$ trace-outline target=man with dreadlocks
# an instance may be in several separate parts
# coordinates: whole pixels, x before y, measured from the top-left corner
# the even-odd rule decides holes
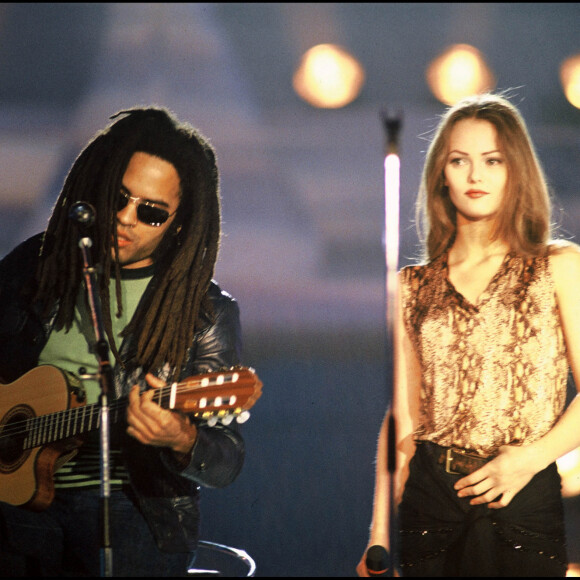
[[[79,247],[79,228],[70,218],[71,205],[81,201],[95,208],[96,221],[91,228],[92,252],[99,271],[97,290],[100,299],[103,323],[112,354],[115,397],[128,397],[125,428],[112,429],[110,457],[110,518],[114,576],[185,576],[190,555],[196,549],[199,530],[198,486],[225,487],[241,472],[245,446],[237,428],[218,424],[210,426],[179,412],[164,409],[151,399],[156,387],[240,364],[240,328],[237,302],[212,280],[220,238],[220,207],[216,161],[213,149],[203,136],[162,107],[125,110],[89,142],[71,167],[45,231],[22,243],[0,262],[0,377],[13,387],[23,375],[38,365],[53,365],[69,373],[96,372],[95,335],[83,281],[83,262]],[[0,575],[98,576],[101,569],[99,435],[94,431],[87,435],[76,456],[54,472],[55,497],[47,508],[35,512],[5,500],[0,503]],[[83,381],[87,404],[99,400],[99,381]]]

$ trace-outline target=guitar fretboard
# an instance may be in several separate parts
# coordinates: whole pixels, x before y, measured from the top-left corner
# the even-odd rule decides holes
[[[27,419],[25,430],[26,434],[23,444],[23,449],[29,449],[86,433],[100,428],[102,410],[100,404],[91,404],[85,406],[61,411],[51,414]],[[123,416],[122,411],[126,405],[126,399],[114,401],[109,407],[109,421],[114,424]]]

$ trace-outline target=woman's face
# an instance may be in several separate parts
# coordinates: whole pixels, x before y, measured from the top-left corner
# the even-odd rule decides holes
[[[457,225],[485,220],[491,221],[495,218],[505,194],[508,172],[505,156],[498,144],[497,131],[494,125],[488,121],[479,119],[464,119],[456,123],[450,133],[447,156],[444,168],[445,184],[448,188],[450,199],[457,211]]]

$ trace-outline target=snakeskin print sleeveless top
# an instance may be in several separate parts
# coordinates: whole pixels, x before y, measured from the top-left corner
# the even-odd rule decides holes
[[[422,370],[420,421],[414,439],[432,441],[441,445],[467,449],[485,456],[493,455],[501,444],[529,444],[542,437],[556,422],[565,407],[568,363],[558,307],[548,257],[526,259],[508,254],[476,305],[472,304],[459,293],[447,278],[447,253],[427,265],[407,266],[401,270],[401,290],[405,326],[417,353]]]

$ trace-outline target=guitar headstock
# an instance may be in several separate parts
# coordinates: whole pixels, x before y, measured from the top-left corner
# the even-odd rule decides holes
[[[225,425],[229,425],[234,419],[239,423],[246,422],[250,415],[249,410],[260,397],[262,392],[262,383],[253,369],[246,367],[234,367],[227,370],[196,375],[171,385],[169,408],[178,409],[186,413],[190,414],[212,426],[220,422]]]

